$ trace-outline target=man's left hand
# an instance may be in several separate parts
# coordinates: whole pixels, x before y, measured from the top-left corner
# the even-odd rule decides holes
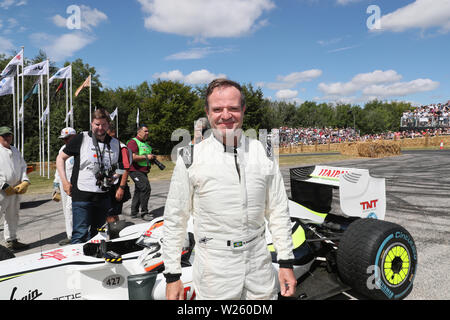
[[[293,269],[287,268],[280,268],[279,271],[279,276],[278,274],[280,285],[281,291],[281,295],[285,297],[288,297],[293,296],[296,290],[297,281],[294,274]]]
[[[28,181],[23,181],[23,182],[16,186],[14,189],[17,194],[25,194],[27,191],[30,184]]]

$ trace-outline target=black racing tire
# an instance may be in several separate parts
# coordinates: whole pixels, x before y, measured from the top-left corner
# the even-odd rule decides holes
[[[0,261],[6,260],[8,259],[15,258],[15,256],[13,252],[9,249],[5,247],[0,245]]]
[[[417,250],[413,238],[406,229],[394,223],[373,219],[359,219],[352,223],[344,233],[340,241],[337,253],[337,263],[338,273],[343,282],[347,284],[360,294],[370,299],[384,300],[388,299],[397,300],[404,299],[411,292],[416,272],[417,262]]]

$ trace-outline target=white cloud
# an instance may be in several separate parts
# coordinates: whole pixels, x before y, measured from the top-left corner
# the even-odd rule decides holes
[[[1,1],[0,2],[0,8],[5,9],[9,9],[9,7],[16,6],[22,6],[27,4],[27,0],[18,0],[20,1],[14,0],[3,0]]]
[[[159,78],[159,79],[175,81],[184,82],[187,84],[196,85],[203,84],[207,84],[213,80],[217,78],[226,78],[226,75],[222,74],[215,74],[205,69],[194,71],[187,75],[183,75],[182,71],[177,70],[173,70],[168,72],[156,73],[152,77],[156,79]]]
[[[381,17],[380,23],[381,29],[379,30],[375,29],[371,31],[385,31],[402,32],[409,29],[421,29],[438,28],[441,33],[448,33],[450,30],[450,0],[418,0]]]
[[[74,55],[75,53],[94,41],[96,39],[91,36],[81,32],[74,32],[61,35],[56,37],[45,33],[36,33],[29,35],[35,46],[42,48],[47,54],[51,59],[57,62],[61,61]]]
[[[276,77],[278,82],[272,82],[268,83],[262,82],[258,82],[257,85],[261,87],[265,87],[274,90],[292,89],[299,83],[304,82],[308,82],[314,80],[322,75],[322,70],[316,69],[309,70],[298,72],[293,72],[284,76],[280,75]]]
[[[1,31],[4,35],[15,34],[25,31],[26,29],[27,28],[22,25],[20,25],[19,21],[16,19],[11,17],[6,20],[6,24],[5,22],[0,20],[0,28],[5,28]]]
[[[87,6],[83,5],[81,7],[81,27],[91,31],[92,27],[96,27],[102,22],[107,20],[108,18],[106,14],[102,12],[95,8],[93,9]]]
[[[318,40],[317,43],[322,46],[327,46],[331,45],[336,44],[342,41],[343,38],[341,37],[336,37],[338,38],[334,38],[326,40]]]
[[[11,40],[5,38],[1,36],[0,37],[0,52],[2,53],[6,53],[15,49],[16,49]]]
[[[52,20],[55,25],[59,27],[64,27],[64,29],[67,25],[67,18],[63,17],[60,15],[56,15],[52,17]]]
[[[322,83],[318,84],[318,89],[324,93],[324,97],[314,98],[317,100],[326,100],[343,103],[356,103],[365,102],[376,99],[383,100],[387,98],[403,97],[417,93],[435,90],[441,83],[428,79],[418,79],[407,82],[401,82],[402,76],[393,70],[382,71],[377,70],[370,73],[363,73],[355,75],[350,82],[337,82],[328,84]]]
[[[273,0],[192,0],[188,1],[180,0],[138,0],[141,5],[142,11],[147,15],[145,18],[145,27],[155,31],[193,37],[200,39],[223,37],[238,37],[250,33],[267,24],[267,20],[261,18],[264,12],[272,10],[275,6]]]
[[[93,9],[88,6],[82,5],[80,7],[81,15],[80,30],[76,30],[72,32],[56,36],[45,33],[35,33],[30,35],[30,38],[34,44],[36,46],[43,49],[51,59],[58,62],[73,56],[77,52],[96,40],[92,32],[93,28],[97,27],[101,23],[108,20],[107,15],[97,9]],[[64,28],[67,28],[67,17],[63,17],[59,15],[55,15],[51,19],[56,26]]]
[[[342,47],[334,49],[328,51],[328,53],[332,53],[344,51],[352,49],[357,47],[360,45],[351,45],[353,46]]]
[[[102,12],[95,8],[93,9],[88,6],[82,5],[80,6],[81,16],[81,21],[80,25],[82,30],[88,31],[92,31],[93,28],[98,26],[101,23],[108,20],[108,18],[106,14]],[[56,26],[66,28],[67,26],[67,18],[60,15],[56,15],[51,18],[53,22]]]
[[[421,92],[431,91],[437,89],[441,83],[427,79],[417,79],[412,81],[406,82],[399,82],[387,85],[373,85],[368,87],[363,90],[363,94],[367,96],[388,97],[400,97]]]
[[[288,100],[296,98],[298,96],[298,92],[297,90],[283,89],[285,90],[281,90],[277,91],[275,95],[277,99],[284,100]]]
[[[389,83],[393,82],[398,81],[402,78],[396,71],[392,70],[383,71],[379,70],[374,71],[370,73],[357,74],[351,81],[343,83],[344,82],[337,82],[329,84],[324,83],[320,83],[318,87],[325,95],[338,96],[346,96],[354,93],[370,85],[376,84]]]
[[[381,83],[386,83],[398,81],[402,79],[402,76],[398,74],[395,70],[390,70],[384,71],[380,70],[376,70],[370,73],[364,73],[358,74],[351,80],[356,83],[360,83],[362,85],[376,84]]]
[[[304,82],[308,82],[312,80],[321,76],[322,74],[322,70],[316,69],[310,69],[312,70],[308,70],[300,72],[295,72],[288,74],[290,75],[282,76],[278,76],[277,79],[279,81],[293,83],[298,84],[296,83]]]
[[[181,71],[177,70],[171,70],[173,71],[159,73],[155,73],[152,77],[156,79],[159,78],[164,80],[177,81],[181,82],[184,81],[185,76],[183,75]]]
[[[337,4],[342,5],[346,5],[352,3],[359,2],[362,0],[337,0]]]
[[[233,50],[230,48],[218,48],[208,47],[204,47],[202,48],[192,48],[186,51],[179,52],[168,56],[164,59],[167,60],[186,60],[201,59],[206,57],[212,54],[219,53],[229,52]]]

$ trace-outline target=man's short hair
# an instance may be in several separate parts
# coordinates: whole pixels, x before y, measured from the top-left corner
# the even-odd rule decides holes
[[[109,112],[103,108],[99,108],[94,111],[92,115],[92,120],[105,119],[109,124],[111,121],[111,120]]]
[[[148,128],[148,126],[144,124],[139,124],[137,131],[139,131],[143,129],[144,128]]]
[[[209,105],[208,100],[209,96],[213,93],[214,89],[222,87],[234,87],[239,90],[239,91],[241,95],[241,107],[242,109],[245,105],[245,97],[244,93],[240,84],[234,81],[224,78],[220,78],[213,80],[208,86],[206,92],[205,105],[206,109],[209,109]]]

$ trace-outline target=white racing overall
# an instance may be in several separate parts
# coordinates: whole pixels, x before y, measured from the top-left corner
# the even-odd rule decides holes
[[[72,211],[72,198],[65,192],[57,169],[55,173],[54,183],[57,183],[59,186],[62,203],[63,211],[65,219],[65,224],[67,237],[70,239],[72,235],[73,224]],[[67,180],[71,182],[71,177],[74,164],[74,157],[70,157],[65,163],[65,171]],[[62,152],[66,146],[64,144],[60,149],[58,155]]]
[[[26,163],[17,149],[13,145],[9,149],[0,145],[0,189],[4,186],[5,182],[13,188],[25,180],[29,181],[26,171],[27,167]],[[16,194],[9,196],[6,195],[5,191],[1,190],[0,193],[0,218],[5,214],[4,231],[4,237],[6,241],[16,240],[16,235],[19,219],[20,201],[21,195]]]
[[[268,158],[262,144],[258,141],[243,136],[238,147],[225,150],[224,145],[212,135],[194,147],[192,166],[187,167],[182,157],[178,157],[172,178],[164,214],[163,258],[165,267],[164,273],[181,274],[180,257],[188,220],[192,214],[196,242],[193,272],[193,281],[197,299],[276,299],[278,290],[275,270],[273,267],[264,234],[266,219],[279,260],[288,260],[293,259],[292,249],[291,226],[288,210],[288,201],[282,176],[277,163]]]

